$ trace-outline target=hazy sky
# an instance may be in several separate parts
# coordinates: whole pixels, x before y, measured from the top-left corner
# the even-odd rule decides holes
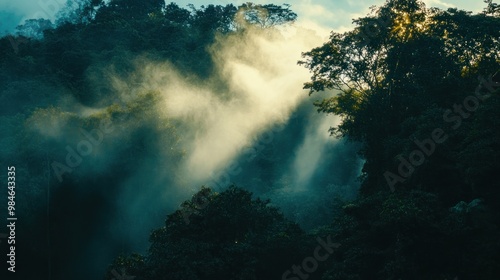
[[[365,15],[368,11],[368,7],[374,5],[381,5],[386,0],[300,0],[278,1],[254,0],[255,3],[273,3],[280,4],[283,2],[291,4],[293,9],[299,16],[299,22],[304,25],[310,28],[317,29],[320,34],[326,35],[330,30],[334,29],[340,31],[346,30],[350,28],[352,18],[356,18]],[[7,31],[12,32],[18,24],[27,18],[37,18],[42,17],[54,20],[56,13],[66,2],[66,0],[0,0],[0,35]],[[476,12],[481,11],[485,5],[482,0],[423,0],[429,6],[435,6],[440,8],[455,7]],[[183,7],[191,3],[198,7],[201,5],[213,4],[224,5],[229,3],[238,4],[249,2],[248,0],[177,0],[178,5]]]

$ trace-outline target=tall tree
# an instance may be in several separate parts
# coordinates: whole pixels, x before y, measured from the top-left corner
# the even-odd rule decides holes
[[[478,74],[491,73],[498,67],[499,53],[499,18],[480,14],[476,15],[452,9],[445,11],[434,9],[427,9],[421,1],[413,0],[389,0],[381,8],[373,8],[369,16],[353,20],[356,26],[353,31],[342,33],[332,33],[329,41],[322,46],[303,54],[305,60],[298,62],[310,69],[312,73],[311,81],[306,83],[304,87],[312,93],[327,90],[336,90],[338,94],[315,103],[319,111],[339,115],[344,119],[339,126],[330,129],[333,134],[365,143],[362,153],[366,157],[365,171],[374,171],[367,174],[367,180],[373,180],[371,186],[384,185],[385,180],[377,170],[382,166],[387,168],[391,167],[397,154],[387,152],[389,143],[383,143],[391,136],[407,133],[402,131],[404,122],[421,115],[425,111],[435,105],[442,108],[453,104],[465,90],[473,91],[475,80]]]

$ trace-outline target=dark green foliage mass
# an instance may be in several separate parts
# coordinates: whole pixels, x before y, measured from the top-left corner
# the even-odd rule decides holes
[[[18,176],[17,204],[24,206],[20,210],[18,265],[24,269],[19,275],[26,279],[117,279],[125,274],[141,279],[238,280],[282,279],[283,273],[309,256],[317,245],[314,238],[328,236],[342,245],[307,278],[327,280],[362,279],[500,279],[500,273],[500,129],[500,20],[499,5],[487,0],[483,13],[475,14],[461,10],[428,8],[419,0],[389,0],[366,16],[354,20],[354,29],[344,33],[333,33],[325,44],[303,53],[301,64],[311,71],[311,79],[304,86],[312,96],[323,91],[333,95],[314,103],[319,112],[341,116],[341,124],[330,129],[332,135],[357,143],[360,156],[364,159],[359,196],[347,204],[327,196],[325,205],[313,205],[332,215],[322,226],[306,233],[266,200],[258,199],[242,188],[225,186],[222,191],[204,188],[178,207],[163,205],[167,199],[157,194],[177,180],[168,176],[184,153],[179,143],[182,134],[171,119],[159,121],[155,113],[161,93],[145,89],[123,102],[115,102],[116,92],[106,84],[95,83],[96,76],[107,76],[102,66],[112,65],[115,78],[131,81],[123,91],[131,90],[137,60],[168,61],[178,70],[202,80],[210,76],[218,66],[209,49],[219,36],[243,33],[251,26],[264,31],[296,21],[297,16],[288,5],[260,4],[190,6],[186,8],[159,0],[81,0],[71,2],[61,11],[55,25],[45,19],[32,19],[17,28],[17,35],[0,38],[0,130],[5,133],[0,140],[1,166],[16,165]],[[53,175],[51,164],[55,159],[68,159],[68,143],[79,143],[81,130],[94,131],[104,122],[112,123],[114,131],[99,147],[105,151],[60,178]],[[284,168],[279,165],[293,145],[293,139],[304,136],[289,126],[276,139],[282,146],[267,145],[253,163],[257,183],[264,188],[275,183]],[[161,205],[162,209],[122,205],[140,190],[143,204]],[[61,106],[68,106],[64,100],[76,100],[81,107],[62,110],[56,102],[62,95]],[[347,160],[332,159],[327,168],[334,168],[332,164],[356,166]],[[316,222],[319,218],[303,210],[296,215]],[[134,247],[130,241],[147,237],[149,241]],[[114,222],[132,216],[141,223]],[[315,181],[334,186],[348,180],[336,182]],[[116,210],[131,209],[128,217]],[[110,138],[119,140],[119,145],[110,143]],[[295,194],[293,202],[305,198]],[[157,135],[169,135],[159,141]],[[323,169],[321,174],[335,173]],[[339,188],[327,194],[340,193]],[[300,279],[290,275],[289,280]]]
[[[319,112],[341,115],[343,120],[339,126],[330,128],[333,135],[361,142],[363,146],[360,153],[365,159],[360,197],[343,208],[343,213],[332,226],[337,241],[342,243],[341,256],[324,275],[322,279],[497,279],[500,275],[500,234],[498,160],[500,138],[499,132],[500,22],[497,4],[487,1],[488,6],[483,13],[476,14],[456,9],[443,10],[426,8],[420,0],[394,0],[374,9],[368,16],[354,20],[355,30],[341,34],[332,32],[329,42],[303,54],[304,60],[300,62],[312,71],[312,80],[304,84],[311,94],[328,89],[340,91],[336,96],[315,102]],[[433,133],[439,133],[438,142],[433,137]]]
[[[164,205],[165,198],[158,194],[176,180],[162,174],[171,174],[183,155],[176,126],[169,120],[159,120],[156,114],[160,92],[152,90],[140,90],[132,93],[133,81],[119,92],[111,86],[109,70],[116,79],[128,79],[137,69],[137,60],[168,61],[179,71],[203,79],[213,74],[215,64],[208,50],[217,37],[230,33],[243,32],[246,26],[253,25],[262,29],[295,21],[296,15],[286,6],[245,4],[243,8],[231,4],[181,7],[177,4],[156,0],[115,0],[111,1],[89,0],[68,1],[68,5],[59,12],[56,24],[44,19],[30,19],[17,28],[17,34],[0,38],[0,118],[1,144],[0,157],[2,166],[15,165],[18,176],[17,202],[19,206],[18,215],[22,221],[17,228],[19,247],[17,262],[19,279],[102,279],[106,267],[120,253],[145,250],[149,230],[161,223],[167,213],[175,210],[170,206],[158,211],[157,205]],[[295,226],[286,224],[278,214],[270,210],[269,216],[275,215],[267,224],[261,226],[247,225],[237,237],[242,239],[260,229],[259,235],[289,233],[293,239],[301,231]],[[82,129],[90,133],[101,142],[91,147],[93,151],[79,160],[72,154],[84,140]],[[141,193],[141,204],[148,200],[147,207],[121,214],[117,209],[132,209],[138,205],[121,205],[132,198],[136,191]],[[276,268],[262,262],[247,268],[263,273]],[[293,243],[275,236],[276,248]],[[270,252],[253,252],[247,259],[253,261]],[[133,228],[123,228],[127,218],[136,221]],[[227,247],[228,255],[237,254],[241,247]],[[95,132],[102,128],[102,124],[109,124],[111,133]],[[130,94],[131,99],[118,101],[117,95]],[[244,17],[237,22],[235,14],[239,11]],[[74,161],[74,166],[68,167],[67,158]],[[146,183],[137,174],[153,180]],[[7,200],[2,191],[2,206]],[[161,271],[163,264],[158,263],[156,270]],[[0,176],[5,183],[5,171]],[[1,242],[2,253],[6,243]],[[5,220],[5,212],[0,216]]]
[[[299,262],[306,253],[306,236],[297,225],[288,221],[273,207],[266,205],[270,202],[252,198],[252,194],[242,189],[233,186],[218,194],[207,188],[203,188],[190,200],[183,203],[181,209],[169,215],[163,227],[154,231],[150,237],[151,246],[146,257],[134,255],[117,259],[108,274],[109,279],[113,278],[111,271],[125,268],[128,274],[137,276],[137,279],[278,279],[295,262]]]

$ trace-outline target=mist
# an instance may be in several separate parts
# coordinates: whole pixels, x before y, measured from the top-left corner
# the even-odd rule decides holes
[[[285,29],[260,29],[249,27],[243,32],[217,37],[207,50],[215,65],[207,78],[179,68],[171,61],[158,59],[147,52],[137,55],[124,52],[116,52],[124,61],[95,61],[85,72],[87,90],[95,97],[84,102],[69,87],[35,79],[30,80],[40,94],[28,101],[42,107],[27,110],[26,116],[4,116],[3,126],[22,125],[28,132],[22,143],[2,139],[10,149],[2,150],[2,158],[11,158],[14,153],[23,149],[33,152],[37,161],[18,164],[27,171],[20,182],[28,184],[29,175],[44,174],[31,183],[41,199],[33,207],[33,211],[39,211],[38,220],[33,222],[40,233],[48,226],[48,232],[40,246],[40,251],[51,250],[52,257],[41,256],[40,270],[53,270],[55,279],[84,269],[85,276],[74,275],[74,279],[103,276],[108,264],[119,254],[147,251],[149,232],[163,225],[166,215],[175,210],[204,185],[222,191],[232,183],[251,191],[257,196],[268,198],[289,218],[308,229],[330,222],[336,205],[318,206],[332,198],[343,200],[353,199],[357,193],[361,162],[356,153],[357,145],[329,136],[328,128],[339,123],[338,117],[318,115],[302,85],[310,77],[307,69],[297,65],[302,52],[320,44],[325,39],[299,26],[290,26]]]

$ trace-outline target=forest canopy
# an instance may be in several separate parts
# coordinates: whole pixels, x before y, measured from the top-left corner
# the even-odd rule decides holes
[[[298,16],[289,5],[247,3],[182,7],[159,0],[72,0],[58,13],[57,20],[29,19],[17,28],[17,33],[0,38],[1,163],[14,158],[20,179],[17,199],[24,222],[19,228],[20,251],[19,266],[31,268],[20,273],[28,280],[47,275],[46,279],[116,279],[128,275],[137,279],[240,279],[325,279],[497,279],[500,274],[500,189],[497,173],[500,168],[500,89],[500,7],[491,0],[485,0],[484,10],[477,14],[455,8],[445,10],[428,7],[419,0],[387,0],[382,6],[373,6],[369,14],[353,20],[353,30],[332,33],[324,44],[297,52],[293,64],[311,78],[295,89],[298,75],[282,62],[289,53],[281,31],[295,26]],[[212,186],[191,185],[200,170],[179,171],[183,161],[202,169],[214,162],[215,147],[191,157],[201,143],[232,150],[208,132],[250,145],[244,152],[226,155],[224,173],[211,174]],[[307,137],[323,129],[324,120],[330,121],[330,150],[317,148],[322,142],[314,138],[304,150]],[[326,241],[337,244],[320,262],[314,251]],[[315,155],[328,158],[313,164],[306,160]],[[298,29],[296,37],[313,38],[307,31]],[[234,123],[222,130],[228,118]],[[310,94],[305,104],[299,96]],[[313,109],[323,113],[319,120]],[[264,47],[274,51],[261,54]]]

